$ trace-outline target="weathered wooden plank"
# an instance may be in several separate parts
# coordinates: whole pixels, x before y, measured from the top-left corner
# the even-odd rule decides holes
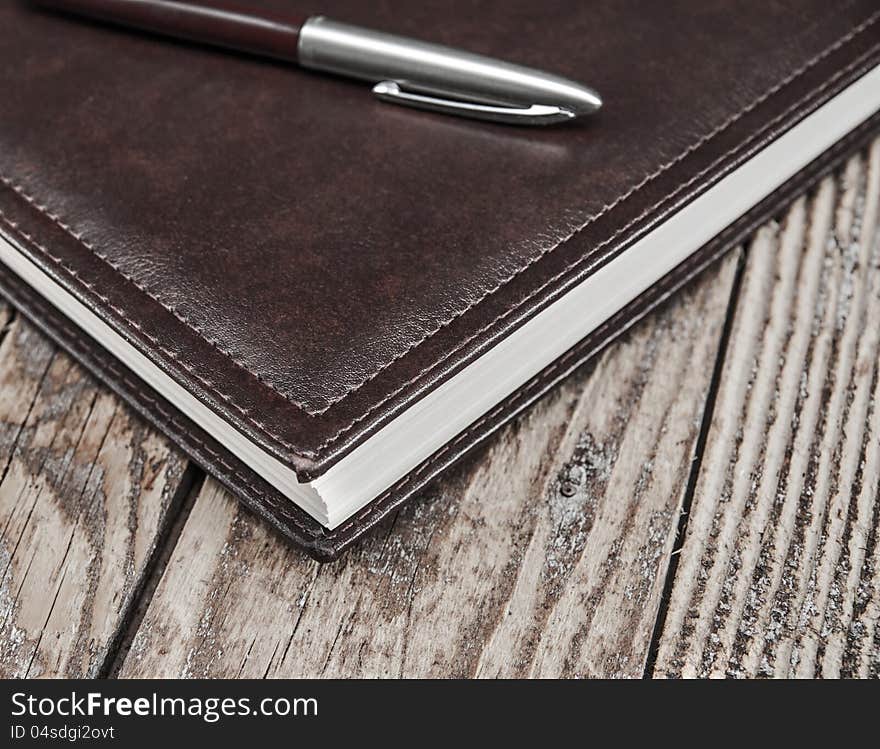
[[[173,496],[187,465],[182,457],[31,326],[18,316],[8,326],[0,347],[0,676],[94,676],[100,671],[125,620],[174,504]],[[8,307],[1,307],[0,322],[9,317]]]
[[[121,676],[264,676],[641,675],[654,622],[736,269],[736,253],[712,269],[697,284],[606,352],[597,365],[577,376],[491,442],[491,446],[423,498],[404,509],[386,529],[331,565],[319,566],[291,548],[256,521],[212,481],[205,482],[121,670]]]
[[[877,558],[880,523],[880,236],[880,140],[867,154],[852,160],[837,180],[826,179],[814,196],[798,201],[780,225],[763,229],[751,247],[708,438],[659,648],[656,675],[880,676],[880,565]]]

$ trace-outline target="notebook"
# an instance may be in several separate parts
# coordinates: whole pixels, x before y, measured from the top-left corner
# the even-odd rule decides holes
[[[868,139],[880,126],[880,11],[875,0],[674,1],[665,3],[528,1],[380,3],[327,0],[316,11],[338,20],[422,38],[558,73],[595,87],[605,99],[600,114],[552,128],[513,128],[384,105],[361,83],[45,12],[8,0],[0,8],[0,291],[256,512],[318,560],[333,557],[674,292]],[[260,0],[261,4],[284,12],[293,0]]]

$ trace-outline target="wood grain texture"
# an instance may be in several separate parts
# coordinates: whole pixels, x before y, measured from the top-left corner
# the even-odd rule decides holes
[[[716,356],[736,271],[737,253],[733,253],[667,306],[647,319],[587,370],[575,376],[424,497],[406,507],[385,528],[333,564],[321,566],[293,550],[246,512],[212,480],[204,484],[121,670],[122,676],[630,676],[642,674]]]
[[[852,160],[837,180],[827,178],[813,195],[796,202],[780,224],[763,228],[751,246],[709,434],[659,647],[655,674],[667,676],[880,676],[880,500],[880,248],[878,226],[880,203],[880,141],[868,153]]]
[[[186,463],[166,441],[148,430],[109,393],[31,326],[3,305],[0,309],[0,468],[0,675],[5,677],[94,676],[99,673],[132,605],[149,560],[168,520],[173,497]]]

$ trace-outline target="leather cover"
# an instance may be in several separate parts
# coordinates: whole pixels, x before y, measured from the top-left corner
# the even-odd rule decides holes
[[[875,0],[740,2],[489,2],[361,3],[326,0],[319,10],[330,17],[446,43],[560,73],[597,87],[606,103],[600,116],[546,131],[504,128],[401,109],[373,100],[366,86],[273,63],[47,14],[8,0],[0,4],[0,232],[182,385],[306,480],[316,477],[371,434],[880,61],[880,13]],[[293,505],[66,322],[47,304],[0,267],[0,287],[18,306],[247,503],[318,559],[329,559],[696,274],[867,139],[879,127],[876,115],[692,256],[689,260],[341,526],[329,532]],[[288,7],[282,0],[259,0],[270,11]]]

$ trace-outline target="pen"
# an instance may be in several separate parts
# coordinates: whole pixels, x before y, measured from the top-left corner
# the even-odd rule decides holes
[[[42,6],[187,40],[219,46],[296,63],[309,69],[337,74],[371,82],[373,93],[383,101],[449,114],[511,124],[540,125],[552,124],[595,112],[603,105],[599,93],[586,86],[553,74],[453,48],[334,21],[322,16],[283,15],[245,6],[154,0],[33,0]]]

